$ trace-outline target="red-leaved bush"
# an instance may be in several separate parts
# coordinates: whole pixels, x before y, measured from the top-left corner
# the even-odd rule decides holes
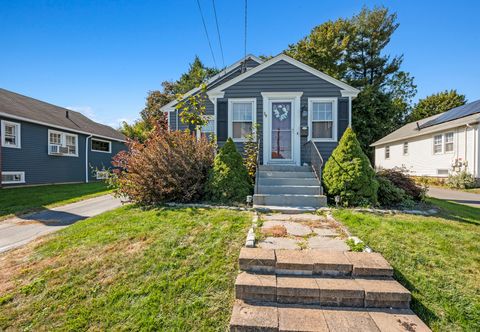
[[[197,139],[190,131],[169,131],[164,123],[159,123],[151,132],[147,140],[143,143],[133,140],[127,141],[128,151],[122,151],[114,157],[113,165],[117,168],[111,180],[117,194],[129,197],[133,202],[148,205],[174,201],[179,202],[189,202],[201,199],[204,194],[204,189],[208,176],[208,171],[212,166],[215,148],[213,143],[204,138]]]

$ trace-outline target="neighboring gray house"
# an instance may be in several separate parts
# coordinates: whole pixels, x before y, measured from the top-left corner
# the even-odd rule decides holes
[[[208,98],[206,108],[210,121],[200,132],[215,134],[220,147],[230,136],[236,144],[238,149],[242,152],[245,137],[256,123],[261,126],[258,132],[261,151],[261,165],[254,197],[254,205],[313,207],[325,205],[325,197],[320,186],[321,170],[345,131],[351,124],[351,109],[352,99],[358,95],[358,90],[284,54],[280,54],[268,60],[263,61],[251,55],[227,68],[206,82]],[[162,107],[162,111],[168,112],[169,127],[174,131],[189,128],[179,120],[179,112],[175,109],[176,100]],[[185,97],[198,93],[200,89],[196,88],[188,92]]]
[[[0,156],[1,186],[29,185],[59,183],[72,183],[87,182],[103,178],[107,174],[95,170],[107,169],[112,167],[111,163],[112,157],[125,148],[125,137],[119,132],[108,126],[97,123],[77,112],[53,105],[0,88]]]
[[[227,68],[207,82],[207,113],[210,117],[210,123],[201,131],[215,133],[220,146],[230,137],[237,143],[237,147],[242,150],[245,136],[256,122],[260,125],[260,137],[262,153],[262,164],[301,165],[308,161],[306,141],[314,141],[324,160],[327,160],[347,127],[351,124],[351,101],[359,94],[358,90],[284,54],[281,54],[264,62],[250,54],[245,61],[240,61]],[[165,112],[169,112],[169,125],[172,130],[184,129],[189,127],[182,123],[175,108],[177,102],[173,101],[161,108]],[[198,93],[199,89],[193,89],[184,96]]]

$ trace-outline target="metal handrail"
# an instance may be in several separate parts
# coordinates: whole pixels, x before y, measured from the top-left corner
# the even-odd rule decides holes
[[[310,140],[305,143],[305,145],[309,144],[310,160],[310,164],[321,186],[322,176],[321,178],[322,171],[322,167],[324,163],[324,162],[323,158],[316,145],[313,141]]]
[[[257,151],[256,162],[255,181],[254,194],[258,193],[259,171],[260,161],[260,149],[261,143],[260,145],[261,140],[262,139],[258,138],[257,145]]]

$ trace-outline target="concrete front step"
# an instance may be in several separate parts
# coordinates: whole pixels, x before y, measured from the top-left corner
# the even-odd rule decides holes
[[[321,187],[317,185],[313,186],[306,186],[284,185],[270,185],[272,186],[259,185],[256,194],[286,194],[295,195],[299,194],[300,195],[322,195]]]
[[[315,208],[325,207],[327,204],[327,200],[326,196],[322,195],[309,195],[287,194],[255,194],[253,197],[253,205],[258,205],[289,206],[306,207],[317,207]]]
[[[352,279],[284,276],[274,275],[254,274],[243,271],[237,278],[235,285],[237,299],[247,301],[274,302],[286,304],[318,305],[322,306],[343,307],[388,308],[397,308],[408,309],[411,297],[410,292],[396,281],[392,279]]]
[[[261,165],[260,164],[259,169],[260,172],[264,171],[275,172],[312,172],[312,168],[309,166],[303,166],[283,165]]]
[[[308,207],[292,207],[280,206],[268,205],[270,206],[262,205],[253,205],[253,208],[260,212],[265,213],[272,213],[291,214],[295,214],[314,213],[317,209],[318,208]]]
[[[380,310],[376,309],[342,308],[317,307],[313,306],[296,306],[276,304],[249,304],[237,299],[234,304],[230,325],[230,331],[242,332],[251,331],[323,331],[327,332],[342,331],[387,332],[393,331],[402,332],[425,332],[432,331],[409,309],[386,309]]]
[[[371,277],[393,277],[393,269],[387,261],[378,253],[348,252],[329,251],[319,250],[279,250],[255,248],[242,248],[239,256],[240,269],[244,271],[255,272],[264,272],[275,273],[281,275],[303,275],[336,276]]]
[[[319,181],[315,178],[302,178],[286,177],[284,178],[259,178],[258,183],[259,186],[265,185],[266,186],[278,185],[282,186],[282,185],[305,186],[320,186],[320,185]]]
[[[295,172],[275,171],[259,171],[259,178],[315,178],[315,174],[311,171],[303,172]]]

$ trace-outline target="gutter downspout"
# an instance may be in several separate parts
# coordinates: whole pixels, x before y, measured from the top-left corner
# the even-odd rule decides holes
[[[88,142],[89,138],[92,138],[92,135],[90,135],[86,137],[85,148],[85,154],[86,152],[85,159],[85,183],[89,183],[89,179],[88,166],[88,151],[89,153],[88,146]]]

